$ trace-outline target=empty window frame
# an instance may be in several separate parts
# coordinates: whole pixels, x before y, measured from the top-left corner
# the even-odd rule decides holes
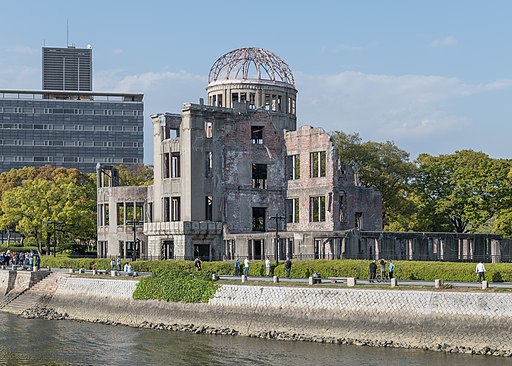
[[[205,177],[207,177],[207,178],[212,176],[213,164],[213,152],[209,151],[206,151],[205,170]]]
[[[140,222],[144,221],[144,202],[136,202],[135,205],[135,221],[136,219],[139,223]]]
[[[254,93],[249,93],[249,109],[256,109],[256,94]]]
[[[299,198],[292,198],[290,199],[286,199],[285,203],[286,217],[286,222],[289,223],[298,223],[299,221]]]
[[[173,153],[171,154],[170,171],[170,177],[173,178],[179,178],[180,176],[180,154],[178,153]]]
[[[117,203],[117,225],[124,225],[125,221],[125,209],[124,202],[120,203]]]
[[[213,197],[211,196],[206,196],[205,199],[205,220],[208,221],[213,221]]]
[[[355,212],[355,226],[353,226],[357,229],[362,229],[363,223],[363,213],[361,212]]]
[[[270,110],[271,99],[271,95],[269,94],[265,94],[264,101],[264,106],[266,111]]]
[[[288,155],[286,159],[287,177],[288,180],[295,180],[300,179],[300,155],[296,154],[297,155]]]
[[[251,138],[252,144],[263,144],[263,132],[264,126],[251,126]]]
[[[105,226],[108,226],[109,224],[109,204],[104,204],[104,222]]]
[[[324,222],[325,220],[325,196],[313,196],[311,197],[310,198],[310,221],[313,222]]]
[[[163,163],[162,161],[163,167],[163,178],[170,178],[170,153],[164,153],[163,156]]]
[[[252,187],[258,189],[266,189],[267,187],[267,165],[265,164],[252,164]]]
[[[147,218],[147,222],[153,222],[153,202],[149,202],[148,205],[147,212],[148,216]]]
[[[344,222],[345,220],[345,203],[346,199],[345,195],[340,195],[339,198],[339,220],[340,222]]]
[[[170,222],[170,197],[163,197],[163,221],[166,222]]]
[[[134,203],[132,202],[130,202],[126,204],[126,219],[129,220],[134,220],[135,218],[135,210]]]
[[[205,121],[205,137],[211,139],[209,138],[213,138],[213,122],[209,121]]]
[[[266,208],[262,207],[253,207],[252,210],[252,230],[255,231],[265,231],[265,226]]]
[[[316,152],[311,152],[310,155],[310,176],[313,177],[325,177],[326,175],[326,152],[324,151],[318,151]]]
[[[171,221],[180,221],[181,219],[181,212],[180,197],[171,197]]]

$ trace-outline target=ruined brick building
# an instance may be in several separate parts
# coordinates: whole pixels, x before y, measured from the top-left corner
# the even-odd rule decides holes
[[[297,97],[293,76],[287,64],[271,52],[254,48],[244,48],[227,53],[218,59],[210,70],[206,104],[201,97],[199,104],[185,103],[180,114],[161,113],[152,116],[154,146],[154,185],[147,187],[118,187],[116,168],[98,164],[98,257],[120,256],[126,258],[170,259],[191,259],[198,256],[205,260],[221,260],[247,256],[251,259],[284,259],[288,257],[300,259],[330,259],[343,258],[374,259],[379,258],[462,261],[475,260],[493,261],[512,260],[512,242],[497,235],[484,234],[430,233],[395,233],[382,231],[381,193],[358,184],[357,174],[348,166],[342,164],[328,134],[321,129],[308,126],[297,127],[296,105]]]
[[[322,129],[305,126],[298,128],[296,112],[297,94],[292,73],[287,64],[271,52],[256,48],[242,48],[225,54],[216,61],[210,70],[206,103],[184,104],[181,114],[164,113],[152,115],[154,146],[154,184],[149,187],[117,187],[115,170],[107,166],[98,166],[98,254],[102,257],[109,256],[190,259],[196,256],[209,260],[229,259],[248,255],[251,259],[297,257],[306,258],[341,257],[344,251],[343,234],[337,236],[332,234],[352,229],[378,231],[382,229],[380,193],[357,184],[352,170],[341,163],[329,136]]]

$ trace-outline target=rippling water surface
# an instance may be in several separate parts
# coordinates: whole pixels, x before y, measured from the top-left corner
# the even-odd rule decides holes
[[[265,340],[243,337],[200,335],[180,332],[162,331],[68,321],[51,321],[36,319],[27,320],[8,314],[0,313],[0,365],[238,365],[274,365],[278,366],[297,365],[351,365],[400,366],[439,365],[462,366],[484,365],[488,366],[512,364],[511,359],[409,350],[318,344],[299,342],[289,342]]]

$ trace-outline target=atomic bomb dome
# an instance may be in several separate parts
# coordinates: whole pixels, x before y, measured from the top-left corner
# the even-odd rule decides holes
[[[251,79],[260,81],[265,80],[281,82],[294,86],[294,79],[291,71],[288,65],[281,59],[272,52],[259,48],[240,48],[225,54],[218,59],[213,65],[209,74],[209,83],[220,82],[227,80],[246,80]]]
[[[209,104],[213,106],[233,108],[237,102],[247,104],[249,109],[264,109],[268,111],[295,116],[297,91],[294,85],[294,78],[290,68],[284,61],[272,52],[259,48],[240,48],[227,53],[216,60],[210,70],[207,91]]]

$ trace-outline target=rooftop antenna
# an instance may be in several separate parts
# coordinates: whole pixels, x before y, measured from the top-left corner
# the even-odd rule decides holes
[[[69,47],[69,22],[67,18],[66,23],[66,46]]]

